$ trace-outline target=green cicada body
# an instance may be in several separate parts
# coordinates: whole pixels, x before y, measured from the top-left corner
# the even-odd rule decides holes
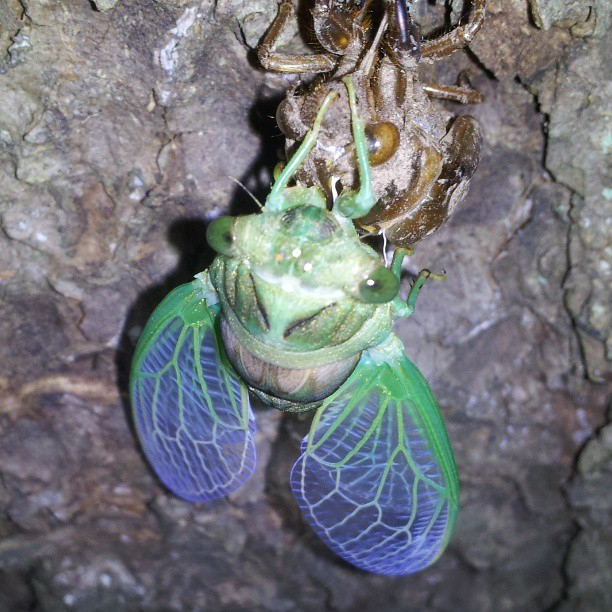
[[[222,217],[209,226],[208,241],[218,254],[210,269],[168,295],[151,316],[136,350],[131,375],[131,394],[136,426],[146,455],[164,484],[181,498],[201,502],[225,496],[240,487],[251,475],[255,465],[254,420],[249,401],[249,389],[270,405],[289,411],[318,410],[291,475],[292,490],[308,522],[329,547],[355,566],[378,574],[403,575],[425,568],[439,557],[449,540],[458,510],[458,483],[456,469],[442,417],[427,382],[406,356],[391,328],[394,318],[409,316],[427,273],[420,274],[406,302],[397,297],[403,251],[396,252],[391,268],[385,268],[376,252],[360,241],[351,220],[365,214],[375,202],[370,183],[366,140],[351,81],[346,81],[362,188],[358,192],[342,191],[330,211],[319,189],[286,185],[315,144],[323,115],[336,94],[327,97],[312,129],[275,184],[260,214],[236,218]]]

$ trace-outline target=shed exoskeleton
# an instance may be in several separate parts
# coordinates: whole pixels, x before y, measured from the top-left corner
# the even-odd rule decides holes
[[[289,92],[277,111],[278,123],[287,139],[286,151],[291,152],[307,131],[322,101],[331,89],[343,95],[342,78],[349,73],[359,94],[361,114],[365,119],[376,205],[356,223],[363,231],[374,234],[383,232],[390,241],[399,246],[409,247],[441,226],[464,197],[480,157],[481,137],[478,123],[469,115],[457,116],[451,123],[429,99],[435,97],[466,103],[478,103],[483,99],[462,74],[456,86],[421,82],[418,69],[419,64],[439,60],[470,43],[484,21],[485,0],[474,0],[467,21],[438,38],[422,41],[406,0],[385,0],[377,14],[374,0],[315,0],[313,14],[314,34],[323,49],[321,53],[294,55],[277,52],[276,44],[294,9],[292,0],[282,0],[276,17],[258,49],[259,61],[269,70],[293,73],[312,73],[321,75],[306,87],[299,86]],[[317,148],[296,175],[304,184],[315,184],[330,195],[337,185],[354,188],[359,180],[353,160],[353,144],[350,132],[350,112],[344,96],[344,103],[334,105],[322,127]]]

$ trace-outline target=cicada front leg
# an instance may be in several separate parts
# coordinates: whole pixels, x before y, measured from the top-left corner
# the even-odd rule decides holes
[[[251,476],[255,465],[255,449],[253,441],[254,419],[250,406],[247,388],[233,371],[226,358],[219,334],[219,308],[206,272],[191,283],[180,286],[170,293],[155,310],[144,329],[135,352],[130,379],[130,391],[135,425],[144,452],[161,481],[178,496],[191,501],[206,501],[222,497],[236,490]]]
[[[444,157],[441,148],[433,145],[425,133],[415,126],[413,130],[404,136],[407,145],[412,155],[414,169],[405,188],[399,190],[393,182],[380,196],[375,205],[368,214],[358,219],[357,222],[362,228],[371,233],[379,233],[384,232],[388,237],[390,228],[403,223],[411,225],[414,229],[414,233],[422,237],[435,230],[446,220],[442,215],[434,224],[424,225],[411,222],[412,216],[423,207],[427,208],[429,204],[428,197],[442,170],[444,163]],[[415,239],[396,243],[399,246],[408,247],[417,242],[418,238],[414,235]]]
[[[376,202],[376,197],[373,191],[368,146],[365,130],[365,123],[358,110],[355,87],[350,77],[344,77],[343,81],[347,89],[351,119],[352,130],[356,154],[359,179],[359,190],[345,189],[334,202],[334,208],[342,217],[353,219],[360,218],[369,212]]]

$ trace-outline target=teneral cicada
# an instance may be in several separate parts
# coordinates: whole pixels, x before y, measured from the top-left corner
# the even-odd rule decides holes
[[[397,250],[389,267],[359,237],[352,221],[368,213],[374,203],[364,122],[359,114],[354,86],[349,77],[346,81],[360,185],[356,190],[345,188],[331,204],[317,186],[288,185],[317,142],[323,118],[337,96],[333,91],[325,97],[311,129],[274,184],[260,213],[239,217],[221,217],[208,226],[208,242],[218,255],[209,269],[170,293],[154,311],[142,334],[134,356],[130,384],[135,423],[144,452],[165,486],[186,500],[205,501],[225,496],[239,488],[251,475],[256,461],[253,435],[255,424],[249,401],[249,390],[276,408],[293,411],[317,410],[291,474],[291,487],[307,521],[327,545],[352,564],[376,574],[401,575],[418,571],[436,561],[449,541],[458,511],[458,479],[454,460],[440,410],[425,379],[405,355],[402,344],[391,328],[394,319],[411,316],[417,296],[429,273],[421,271],[405,301],[398,296],[400,269],[405,250]]]

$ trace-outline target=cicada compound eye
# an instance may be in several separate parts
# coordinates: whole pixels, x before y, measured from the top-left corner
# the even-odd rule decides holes
[[[399,289],[399,280],[391,270],[383,267],[378,267],[364,280],[360,282],[357,288],[357,298],[362,301],[368,303],[385,303],[390,301],[397,296]]]
[[[208,225],[206,238],[209,245],[215,252],[222,255],[231,256],[235,251],[234,217],[228,216],[221,216]]]
[[[400,135],[398,129],[392,122],[384,122],[372,123],[367,125],[365,131],[367,140],[370,163],[373,166],[381,165],[390,159],[397,152],[400,142]]]

